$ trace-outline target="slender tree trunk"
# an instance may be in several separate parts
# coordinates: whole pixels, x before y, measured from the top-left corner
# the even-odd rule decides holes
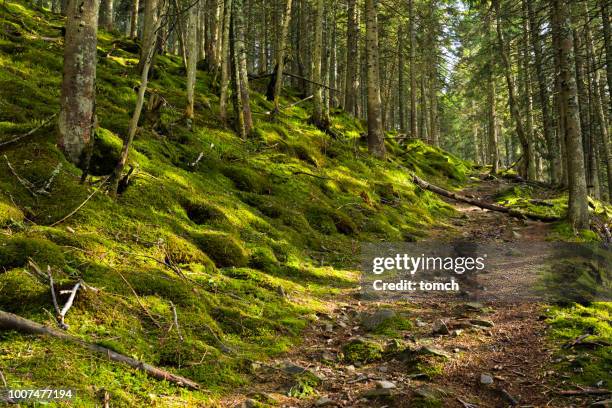
[[[251,132],[253,126],[249,92],[247,66],[244,38],[243,0],[233,0],[232,10],[233,36],[233,40],[234,76],[237,104],[235,104],[240,110],[237,123],[239,135],[245,140]]]
[[[491,66],[487,83],[488,93],[488,102],[489,106],[488,113],[488,126],[487,133],[488,131],[489,163],[492,167],[492,173],[495,174],[499,172],[499,162],[498,143],[497,124],[495,83]]]
[[[399,120],[399,125],[401,132],[406,133],[408,130],[408,125],[406,103],[406,87],[404,75],[405,71],[405,44],[404,42],[405,38],[401,23],[398,28],[397,37],[398,35],[398,47],[397,51],[398,55],[398,98]]]
[[[606,57],[606,73],[608,88],[609,116],[612,119],[612,36],[609,10],[611,6],[609,0],[600,0],[600,5],[601,9],[603,34]]]
[[[416,39],[414,17],[414,7],[413,0],[408,0],[409,14],[409,39],[410,55],[409,59],[410,65],[410,133],[411,138],[416,138],[417,134],[417,94],[416,71]]]
[[[358,79],[358,58],[359,36],[359,28],[357,0],[348,0],[347,42],[346,76],[345,83],[345,92],[344,107],[347,112],[354,116],[358,116],[358,99],[357,101],[359,84]]]
[[[583,147],[580,125],[576,83],[571,67],[573,58],[573,40],[566,5],[561,3],[561,0],[551,0],[553,18],[557,21],[553,22],[553,29],[557,28],[555,33],[559,38],[559,71],[561,86],[561,93],[560,97],[566,114],[565,120],[566,142],[569,190],[568,215],[569,222],[577,229],[587,229],[589,225],[589,220],[587,196],[587,189],[585,173]]]
[[[321,83],[321,67],[323,63],[323,10],[324,4],[323,0],[317,0],[315,6],[314,38],[314,42],[312,46],[312,81],[314,82]],[[326,116],[323,107],[323,87],[315,85],[313,104],[313,120],[316,125],[322,128],[327,127],[329,119]]]
[[[61,87],[60,108],[58,123],[58,143],[69,161],[82,168],[86,171],[93,141],[93,135],[95,124],[95,98],[97,30],[99,1],[95,0],[70,0],[67,6],[67,15],[65,36],[63,78]]]
[[[594,109],[599,127],[599,139],[602,149],[601,155],[605,164],[607,172],[608,192],[607,196],[610,202],[612,202],[612,149],[609,135],[608,124],[604,110],[604,104],[599,85],[600,81],[600,73],[595,65],[595,53],[592,38],[588,24],[585,28],[585,33],[589,56],[592,74],[591,87],[593,94]]]
[[[136,39],[138,35],[138,27],[139,5],[139,0],[132,0],[131,20],[130,21],[130,38],[132,39]]]
[[[524,1],[522,3],[522,14],[523,35],[521,47],[522,55],[522,61],[519,60],[519,66],[522,62],[522,79],[523,85],[524,107],[523,111],[525,116],[525,133],[530,151],[529,155],[530,159],[528,171],[528,179],[532,180],[536,180],[538,175],[537,170],[537,159],[536,142],[533,121],[533,106],[532,97],[531,72],[529,62],[530,57],[529,48],[531,34],[529,30],[528,23],[527,7]]]
[[[187,104],[184,115],[188,123],[188,126],[191,127],[194,116],[194,104],[195,96],[196,74],[198,55],[197,30],[198,14],[198,9],[194,4],[189,11],[187,29],[186,59],[187,83]]]
[[[543,67],[543,62],[542,49],[540,37],[540,26],[537,20],[537,16],[532,4],[534,0],[526,0],[529,20],[529,27],[531,34],[530,38],[534,55],[534,63],[538,85],[540,107],[542,111],[542,123],[544,136],[547,148],[547,155],[549,171],[549,176],[552,184],[557,185],[561,183],[561,168],[560,159],[549,108],[548,81],[547,82]]]
[[[276,60],[274,91],[273,99],[274,103],[274,108],[278,113],[280,102],[280,98],[283,82],[284,62],[287,44],[288,31],[291,19],[292,0],[286,0],[285,7],[285,13],[282,22],[281,32],[277,49]]]
[[[145,99],[145,95],[148,83],[148,76],[155,52],[156,33],[160,25],[160,21],[157,16],[157,11],[160,5],[158,0],[145,0],[144,27],[144,34],[142,46],[143,55],[140,86],[138,88],[138,94],[135,108],[129,123],[127,136],[124,140],[120,158],[109,180],[109,191],[112,196],[116,195],[120,179],[127,163],[129,151],[138,127],[138,123],[141,114]]]
[[[185,21],[184,13],[179,4],[178,0],[173,0],[173,4],[176,15],[176,20],[177,24],[174,30],[178,38],[183,65],[187,71],[187,55],[188,53],[186,44],[188,40],[186,38],[187,34],[187,30],[185,28],[184,19]]]
[[[502,32],[499,0],[493,0],[496,13],[496,22],[498,42],[500,50],[499,51],[504,69],[508,91],[508,102],[512,118],[515,124],[516,132],[522,147],[523,153],[523,161],[522,172],[523,176],[530,180],[535,179],[535,161],[533,156],[534,152],[533,146],[530,144],[522,122],[522,117],[516,96],[516,88],[514,76],[512,72],[512,65],[507,50],[507,46]]]
[[[223,16],[224,14],[222,37],[221,66],[220,102],[219,100],[220,120],[226,126],[227,124],[227,105],[229,92],[230,74],[230,30],[232,10],[232,0],[224,0],[224,9]]]
[[[374,156],[383,159],[386,153],[382,123],[379,62],[378,22],[377,19],[376,0],[365,0],[366,34],[367,76],[367,97],[368,119],[368,145],[370,153]]]

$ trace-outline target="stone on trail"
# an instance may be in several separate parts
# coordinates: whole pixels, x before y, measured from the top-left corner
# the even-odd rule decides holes
[[[494,380],[492,376],[490,374],[486,373],[482,373],[480,377],[480,383],[484,385],[489,385],[493,384]]]
[[[432,346],[423,346],[418,350],[418,354],[425,355],[430,355],[447,359],[451,358],[450,354],[443,350]]]
[[[432,330],[432,334],[437,335],[448,335],[451,333],[450,332],[447,325],[446,324],[443,320],[438,320],[434,325]]]
[[[370,331],[374,331],[387,321],[392,319],[396,317],[396,312],[390,309],[380,309],[373,313],[363,313],[361,317],[361,324],[366,330]]]
[[[334,401],[331,399],[327,397],[321,397],[315,402],[315,406],[320,407],[324,407],[329,406],[336,405]]]
[[[365,391],[362,395],[362,397],[370,399],[370,398],[387,397],[391,396],[392,394],[392,389],[386,388],[376,388]]]
[[[396,388],[396,384],[390,381],[382,380],[378,381],[376,381],[375,386],[376,384],[376,388],[387,389],[394,389]]]

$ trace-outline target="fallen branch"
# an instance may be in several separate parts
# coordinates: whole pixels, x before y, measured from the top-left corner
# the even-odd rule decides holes
[[[18,141],[33,134],[40,129],[46,125],[57,116],[57,112],[56,112],[46,119],[38,126],[23,134],[17,136],[12,139],[2,143],[0,143],[0,148]]]
[[[559,221],[562,218],[555,216],[543,215],[524,212],[510,208],[501,205],[483,202],[478,199],[472,199],[444,189],[429,183],[415,175],[413,175],[413,180],[417,185],[423,189],[431,191],[439,195],[459,201],[474,205],[484,209],[505,213],[513,217],[522,219],[527,218],[540,221],[549,222]]]
[[[570,390],[561,390],[557,391],[557,394],[565,396],[569,396],[590,395],[603,395],[612,394],[612,390],[593,388],[584,388],[586,389]]]
[[[297,106],[297,105],[313,98],[314,96],[315,95],[311,95],[307,97],[306,97],[288,105],[284,106],[279,108],[279,111],[281,111],[291,107]],[[268,115],[270,115],[277,112],[274,110],[269,111],[263,112],[263,114]]]
[[[4,157],[7,163],[8,167],[11,172],[15,177],[33,197],[37,197],[37,195],[35,191],[36,187],[29,181],[28,180],[21,177],[16,171],[13,167],[8,158],[5,154]]]
[[[193,389],[200,389],[200,385],[193,381],[184,377],[177,375],[135,359],[116,352],[104,347],[84,341],[74,336],[8,312],[0,311],[0,330],[15,330],[19,332],[30,334],[51,336],[62,340],[80,345],[95,353],[105,355],[109,360],[126,364],[131,367],[142,371],[154,378],[170,382],[182,387]]]
[[[65,330],[69,327],[64,323],[63,318],[61,318],[61,311],[58,304],[57,299],[55,292],[54,283],[50,268],[48,265],[47,269],[47,273],[49,281],[52,298],[53,305],[56,312],[56,319],[60,328]],[[36,264],[31,263],[34,265]]]

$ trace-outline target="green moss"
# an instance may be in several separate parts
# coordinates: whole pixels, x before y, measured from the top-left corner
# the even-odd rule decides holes
[[[95,175],[106,175],[111,173],[115,168],[119,158],[122,146],[122,140],[107,129],[102,128],[98,128],[95,136],[89,170],[90,174]]]
[[[381,345],[374,341],[358,338],[360,339],[354,339],[350,341],[342,347],[345,362],[354,363],[358,362],[362,363],[366,363],[378,360],[382,358],[383,349]]]
[[[273,271],[280,265],[273,251],[268,248],[264,248],[260,247],[252,251],[251,257],[249,261],[249,266],[258,269],[269,272]]]
[[[199,225],[202,225],[212,223],[223,223],[228,221],[227,217],[221,209],[214,205],[205,202],[190,201],[184,204],[184,206],[187,215],[190,220]]]
[[[25,266],[29,258],[33,259],[43,270],[48,265],[61,268],[65,266],[66,261],[60,247],[47,240],[34,237],[23,236],[8,238],[0,238],[0,267],[7,269]]]
[[[609,373],[612,369],[612,349],[604,345],[612,343],[612,330],[610,323],[612,316],[612,304],[608,302],[595,302],[587,306],[575,305],[567,307],[552,307],[548,313],[551,330],[549,334],[553,340],[561,344],[569,343],[582,335],[592,333],[582,341],[604,344],[600,346],[584,347],[577,345],[571,349],[559,348],[557,353],[561,360],[556,369],[568,373],[571,377],[571,382],[581,384],[588,387],[595,386],[600,380],[605,382],[600,386],[606,388],[611,386]]]
[[[232,180],[237,189],[243,191],[256,193],[258,194],[269,193],[271,187],[266,178],[255,171],[248,168],[235,165],[224,166],[222,170],[223,175]]]
[[[215,265],[211,259],[195,245],[186,239],[176,235],[168,235],[165,240],[165,252],[166,260],[176,264],[186,264],[195,263],[203,265],[207,269],[211,270],[215,268]]]
[[[193,239],[197,246],[209,256],[215,263],[218,267],[235,267],[246,266],[248,261],[248,254],[237,238],[227,233],[208,231],[210,232],[197,233],[193,235]]]
[[[405,317],[400,315],[395,316],[386,320],[376,327],[373,333],[378,335],[382,335],[386,337],[397,337],[401,331],[410,330],[413,326],[411,321]]]
[[[5,201],[5,200],[0,194],[0,228],[6,226],[10,224],[19,223],[23,221],[25,217],[22,211],[14,206]]]

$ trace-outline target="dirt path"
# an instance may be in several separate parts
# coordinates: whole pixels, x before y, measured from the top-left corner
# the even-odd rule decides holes
[[[256,368],[252,384],[224,401],[222,405],[232,407],[257,407],[256,401],[269,402],[282,407],[503,407],[510,406],[535,407],[557,407],[584,406],[558,397],[550,386],[561,376],[551,369],[552,352],[546,342],[546,326],[541,318],[542,305],[526,302],[513,304],[492,302],[481,304],[427,300],[398,303],[360,302],[355,291],[345,296],[335,309],[319,316],[320,320],[305,332],[303,343],[285,355]],[[541,222],[516,220],[504,215],[464,204],[452,203],[458,210],[458,216],[452,219],[449,226],[436,229],[430,239],[438,240],[461,236],[481,241],[494,240],[506,242],[538,242],[545,239],[549,226]],[[399,343],[413,352],[394,354],[363,364],[346,362],[342,357],[343,347],[352,340],[367,338],[372,333],[363,327],[363,316],[372,316],[387,308],[411,322],[412,327],[399,330],[394,336],[382,337],[385,349],[393,348]],[[300,370],[306,370],[322,380],[310,397],[286,397],[292,386],[295,393],[308,392],[299,386]],[[474,184],[466,189],[465,193],[486,197],[507,186],[497,181]]]

